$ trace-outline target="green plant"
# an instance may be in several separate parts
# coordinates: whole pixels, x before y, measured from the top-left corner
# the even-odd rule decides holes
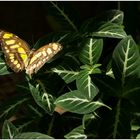
[[[60,42],[64,47],[61,54],[55,60],[50,63],[48,63],[36,74],[31,78],[25,75],[24,82],[17,85],[18,95],[12,99],[6,104],[1,105],[0,114],[0,118],[4,122],[2,130],[2,138],[82,138],[139,138],[139,124],[138,120],[139,114],[139,105],[140,107],[139,98],[140,82],[139,78],[140,56],[139,48],[131,36],[126,34],[123,27],[123,12],[118,10],[111,10],[98,17],[89,19],[83,23],[79,29],[74,24],[60,7],[56,3],[51,2],[59,20],[64,22],[59,28],[64,31],[52,33],[38,40],[34,47],[37,48],[49,42]],[[10,73],[4,60],[1,56],[0,65],[0,74],[3,75]],[[8,119],[14,115],[19,114],[16,120],[11,123]],[[104,48],[108,45],[111,45],[111,53],[107,56],[106,55],[105,50],[109,50],[110,48]],[[65,113],[61,115],[60,114],[59,108]],[[109,38],[115,42],[114,44],[109,42]],[[115,46],[117,41],[117,46]]]

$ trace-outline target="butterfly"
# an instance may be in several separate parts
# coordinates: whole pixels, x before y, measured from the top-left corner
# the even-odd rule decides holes
[[[14,34],[6,31],[1,30],[0,33],[0,40],[1,48],[4,54],[7,65],[15,72],[17,73],[18,72],[25,70],[27,74],[31,76],[33,73],[37,73],[38,70],[48,61],[63,48],[61,44],[53,42],[45,45],[40,48],[37,50],[31,50],[29,49],[29,45],[23,40]]]

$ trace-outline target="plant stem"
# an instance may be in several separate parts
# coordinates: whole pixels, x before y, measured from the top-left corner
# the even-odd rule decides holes
[[[117,106],[115,118],[114,128],[113,133],[113,139],[116,139],[117,132],[119,121],[120,113],[121,99],[120,99],[117,104]]]
[[[50,1],[50,2],[60,13],[66,20],[67,22],[68,20],[68,22],[76,32],[77,30],[78,32],[77,28],[69,18],[57,5],[53,2]]]
[[[120,10],[121,9],[121,5],[119,0],[117,3],[117,9]]]
[[[44,93],[46,93],[45,87],[44,87],[43,83],[39,80],[37,80],[37,81],[41,87]]]
[[[47,135],[51,135],[51,131],[53,127],[54,119],[55,121],[55,116],[53,115],[50,123],[49,126],[47,133]]]

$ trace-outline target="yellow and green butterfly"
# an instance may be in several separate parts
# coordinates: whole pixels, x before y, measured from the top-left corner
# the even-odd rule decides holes
[[[48,61],[63,48],[62,47],[59,43],[50,43],[46,45],[43,46],[37,50],[36,51],[32,50],[29,49],[29,45],[23,40],[14,34],[6,31],[1,30],[0,33],[0,41],[2,50],[4,53],[6,62],[9,67],[15,72],[19,72],[25,70],[27,74],[31,76],[34,72],[35,73]]]

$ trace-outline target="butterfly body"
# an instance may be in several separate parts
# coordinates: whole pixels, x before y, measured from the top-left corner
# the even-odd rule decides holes
[[[62,49],[62,46],[58,43],[50,43],[46,45],[42,46],[42,47],[35,51],[36,50],[31,50],[29,49],[29,45],[24,41],[17,36],[12,33],[7,32],[3,31],[0,31],[0,38],[2,51],[4,52],[5,58],[8,65],[14,72],[17,72],[25,70],[28,75],[33,75],[31,74],[35,73],[49,60],[57,53]]]

